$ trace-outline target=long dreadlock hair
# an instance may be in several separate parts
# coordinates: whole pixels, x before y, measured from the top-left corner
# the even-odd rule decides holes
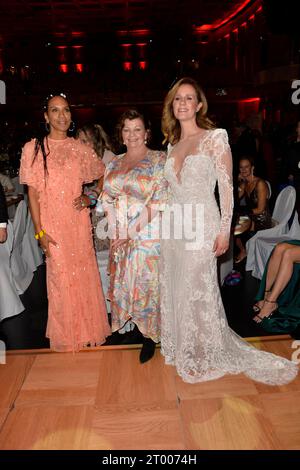
[[[44,170],[46,174],[47,170],[47,156],[49,155],[50,151],[48,143],[48,138],[47,138],[49,133],[48,129],[44,129],[48,132],[45,133],[45,131],[39,133],[35,140],[34,155],[34,159],[33,157],[32,165],[40,150],[42,154],[43,158]],[[61,92],[59,93],[52,93],[48,94],[44,101],[43,106],[44,113],[45,112],[47,112],[48,108],[48,104],[50,100],[56,96],[59,96],[63,98],[67,101],[67,99],[66,94],[65,94]],[[46,141],[46,146],[45,144]]]

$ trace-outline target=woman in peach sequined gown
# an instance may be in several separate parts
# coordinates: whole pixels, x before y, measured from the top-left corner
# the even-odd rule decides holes
[[[24,146],[21,162],[20,178],[23,183],[28,185],[29,204],[36,232],[45,231],[39,241],[46,256],[47,268],[47,286],[49,305],[47,331],[46,336],[50,338],[50,348],[57,351],[77,351],[87,345],[100,345],[111,332],[108,322],[103,294],[92,241],[92,233],[88,206],[90,199],[82,194],[82,185],[100,178],[104,172],[104,166],[93,151],[76,140],[66,136],[71,122],[70,108],[64,96],[51,96],[45,107],[45,119],[51,131],[42,141],[32,140]]]

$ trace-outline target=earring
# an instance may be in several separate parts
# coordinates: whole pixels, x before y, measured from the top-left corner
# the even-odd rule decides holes
[[[48,122],[46,120],[45,125],[45,129],[49,134],[50,130],[50,126]]]
[[[144,144],[147,144],[147,139],[145,139],[144,142]]]
[[[75,125],[74,121],[71,121],[71,122],[70,126],[68,130],[71,132],[73,132],[75,129]]]

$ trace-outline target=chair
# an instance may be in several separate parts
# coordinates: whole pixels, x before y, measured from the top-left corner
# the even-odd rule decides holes
[[[27,216],[26,227],[22,243],[21,251],[24,262],[28,265],[32,272],[35,272],[40,265],[43,264],[43,256],[42,251],[38,243],[34,236],[35,232],[33,223],[31,215],[29,211],[27,211]]]
[[[277,197],[273,211],[272,218],[279,223],[285,222],[285,220],[287,224],[291,216],[295,205],[296,199],[296,192],[294,186],[288,186],[281,190],[281,191]]]
[[[24,194],[24,185],[22,184],[20,184],[19,176],[15,176],[17,177],[12,178],[12,181],[15,189],[14,193],[17,194]]]
[[[269,201],[272,195],[272,192],[271,185],[269,181],[265,180],[266,183],[268,187],[268,197]]]
[[[292,186],[288,186],[281,191],[277,197],[273,212],[272,219],[278,224],[269,229],[259,231],[247,242],[246,246],[247,254],[246,271],[252,271],[252,276],[261,279],[264,267],[260,258],[256,244],[258,239],[263,238],[266,240],[277,239],[288,234],[289,230],[288,223],[293,213],[296,199],[296,191]],[[293,230],[297,230],[295,225]]]
[[[256,258],[255,277],[260,279],[262,278],[265,267],[273,249],[278,243],[291,240],[296,239],[300,240],[300,226],[298,218],[298,214],[296,210],[291,227],[287,234],[281,236],[269,238],[261,237],[257,238],[255,248],[255,260]]]
[[[13,222],[14,236],[13,247],[11,257],[11,268],[13,277],[18,294],[23,294],[29,286],[32,280],[33,276],[33,272],[24,260],[22,256],[22,243],[26,229],[27,212],[28,210],[27,205],[25,201],[21,201],[18,206],[16,212]]]
[[[9,221],[7,225],[7,234],[8,234],[6,242],[0,244],[0,321],[18,314],[22,312],[25,308],[20,299],[13,279],[11,268],[11,254],[13,246],[14,235],[12,223]]]

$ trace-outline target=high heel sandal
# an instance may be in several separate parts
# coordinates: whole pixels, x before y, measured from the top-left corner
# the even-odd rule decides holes
[[[264,303],[266,299],[266,294],[272,291],[271,290],[270,288],[269,290],[265,290],[264,299],[262,299],[263,303],[261,307],[259,307],[258,303],[255,303],[252,308],[255,313],[259,313],[264,304]]]
[[[263,320],[267,320],[271,318],[277,310],[278,308],[278,303],[276,301],[272,301],[265,299],[265,302],[273,304],[275,304],[275,308],[269,314],[264,316],[259,316],[261,315],[257,314],[253,317],[253,320],[257,323],[261,324]],[[259,320],[260,321],[256,321],[255,318],[258,318]]]

